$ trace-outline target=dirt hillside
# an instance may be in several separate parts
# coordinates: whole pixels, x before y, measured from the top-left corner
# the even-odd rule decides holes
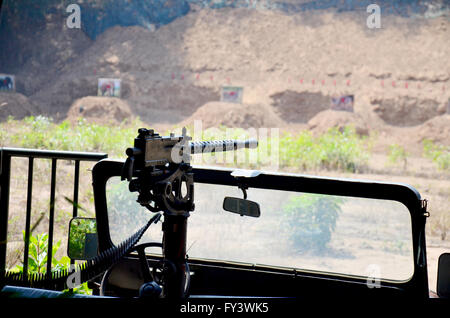
[[[332,128],[337,128],[342,129],[346,126],[352,126],[359,135],[368,135],[369,133],[368,125],[362,117],[358,114],[342,111],[338,111],[329,109],[319,113],[311,119],[308,123],[308,129],[312,131],[317,134],[322,134],[326,132]]]
[[[427,136],[445,143],[448,138],[440,136],[447,131],[433,127],[437,123],[444,128],[450,126],[449,118],[445,115],[450,98],[450,45],[450,23],[446,15],[434,19],[390,17],[383,18],[383,28],[371,30],[366,27],[366,13],[322,13],[289,15],[279,11],[223,8],[215,10],[205,9],[194,11],[158,29],[135,26],[110,28],[92,41],[79,34],[74,39],[75,47],[67,41],[75,30],[60,29],[51,24],[38,35],[45,42],[58,32],[55,54],[41,54],[36,62],[25,64],[17,78],[36,78],[17,88],[45,113],[59,120],[74,116],[79,99],[97,95],[97,80],[101,77],[121,78],[121,103],[128,105],[131,116],[138,116],[150,125],[176,125],[199,118],[209,125],[224,124],[239,125],[251,122],[256,125],[277,125],[281,127],[309,127],[318,131],[355,120],[361,132],[379,131],[389,134],[399,134],[398,139],[405,138],[404,132],[411,130],[418,136]],[[331,98],[347,94],[354,95],[354,114],[345,114],[328,111]],[[243,104],[239,105],[219,103],[221,86],[244,86]],[[99,110],[94,117],[100,122],[104,118],[117,118],[109,112],[111,99],[92,99]],[[252,119],[248,120],[238,119],[240,113]]]

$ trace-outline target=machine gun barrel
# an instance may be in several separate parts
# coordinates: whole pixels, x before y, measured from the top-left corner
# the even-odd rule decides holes
[[[135,138],[134,147],[126,149],[127,158],[122,170],[121,179],[130,181],[136,171],[144,171],[147,167],[152,169],[172,163],[179,164],[183,162],[189,163],[191,154],[223,152],[246,148],[253,149],[258,146],[258,142],[255,138],[243,141],[231,140],[190,142],[191,138],[186,135],[186,128],[183,128],[183,132],[182,136],[176,136],[173,134],[164,137],[150,129],[142,128],[138,130],[138,136]]]
[[[258,141],[254,139],[250,139],[245,141],[231,140],[209,141],[205,141],[191,142],[189,143],[190,149],[191,154],[205,153],[222,152],[227,151],[231,151],[244,148],[253,149],[258,146]]]

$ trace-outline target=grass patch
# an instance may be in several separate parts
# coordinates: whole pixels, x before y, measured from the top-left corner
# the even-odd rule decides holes
[[[123,157],[127,147],[132,146],[133,141],[137,133],[137,127],[141,127],[144,125],[138,120],[130,123],[126,123],[116,126],[107,126],[89,123],[82,119],[73,125],[67,121],[57,124],[50,118],[42,116],[32,116],[19,121],[10,118],[7,123],[0,126],[2,133],[0,137],[1,146],[7,146],[37,149],[44,149],[70,151],[80,151],[105,152],[112,156],[119,156]]]
[[[434,144],[432,140],[426,139],[423,142],[423,153],[425,157],[431,159],[438,169],[444,171],[450,171],[450,148],[442,145],[438,145]]]
[[[301,132],[297,135],[285,134],[280,139],[280,153],[281,165],[287,167],[299,167],[304,170],[318,170],[322,169],[331,170],[338,170],[356,172],[364,170],[367,164],[370,153],[370,148],[365,137],[360,137],[352,127],[346,127],[343,131],[334,128],[319,137],[315,137],[308,131]]]
[[[259,138],[259,145],[257,150],[242,150],[230,155],[230,153],[204,154],[202,161],[208,164],[220,164],[233,165],[242,168],[254,168],[270,166],[276,160],[279,167],[291,167],[295,170],[318,170],[322,169],[358,172],[364,170],[368,160],[370,152],[367,142],[367,137],[360,137],[353,128],[348,127],[343,130],[333,129],[318,137],[313,136],[309,131],[302,131],[296,134],[268,134],[264,136],[257,136],[257,131],[252,132],[241,129],[232,129],[225,127],[207,129],[201,132],[202,136],[194,136],[198,140],[243,139],[252,138]],[[75,124],[71,124],[67,121],[57,124],[50,118],[42,116],[35,117],[31,116],[19,121],[10,118],[7,123],[1,124],[0,146],[8,146],[38,149],[77,151],[106,152],[111,157],[124,157],[126,148],[132,146],[138,128],[146,125],[138,120],[116,126],[108,126],[89,123],[82,119]],[[256,160],[248,159],[257,152]],[[223,160],[230,157],[235,160]]]
[[[407,159],[409,155],[409,153],[401,146],[397,144],[393,144],[389,146],[388,159],[389,163],[393,165],[396,165],[400,163],[403,163],[403,170],[407,170]]]

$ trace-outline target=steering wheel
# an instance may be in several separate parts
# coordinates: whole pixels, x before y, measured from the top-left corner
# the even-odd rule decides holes
[[[163,243],[149,242],[151,243],[146,243],[135,246],[130,252],[137,251],[138,253],[141,269],[145,283],[153,281],[160,285],[163,285],[164,275],[169,275],[172,273],[176,272],[176,268],[174,264],[168,261],[160,260],[153,268],[151,273],[145,253],[145,248],[150,247],[163,247]],[[190,288],[190,271],[189,266],[187,261],[185,264],[186,268],[186,272],[185,291],[188,292]]]
[[[153,281],[160,285],[163,285],[164,275],[176,272],[176,269],[174,264],[170,262],[162,260],[156,265],[153,268],[151,273],[145,253],[145,248],[150,247],[163,247],[163,243],[151,242],[148,243],[140,244],[131,249],[130,253],[134,251],[138,252],[139,261],[144,280],[144,284],[145,283]],[[185,290],[187,296],[190,288],[190,278],[191,278],[189,265],[187,261],[185,264],[186,268]]]
[[[150,282],[154,280],[158,283],[161,281],[162,273],[157,271],[159,267],[155,266],[151,272],[145,253],[145,249],[149,247],[157,247],[162,248],[162,243],[156,242],[149,242],[134,246],[127,255],[128,256],[134,252],[138,253],[139,265],[132,259],[125,257],[108,269],[103,276],[100,290],[100,294],[106,296],[136,296],[134,292],[138,292],[140,286],[144,283]],[[119,291],[125,295],[117,295]]]
[[[149,242],[134,246],[127,255],[128,256],[134,252],[138,253],[139,265],[133,260],[125,257],[106,271],[102,279],[100,291],[100,295],[107,296],[118,296],[133,297],[137,296],[138,291],[142,284],[154,281],[158,284],[162,286],[165,273],[169,274],[176,271],[175,265],[170,262],[162,260],[155,265],[151,270],[144,250],[149,247],[157,247],[162,248],[164,244],[157,242]],[[190,271],[188,263],[186,261],[186,278],[185,289],[187,295],[190,288]]]
[[[130,250],[129,254],[130,254],[135,251],[139,252],[138,253],[139,262],[141,266],[141,270],[143,275],[144,281],[146,283],[151,281],[155,281],[156,267],[153,268],[153,272],[154,273],[150,272],[150,268],[148,264],[147,258],[145,254],[145,249],[149,247],[158,247],[162,248],[163,244],[162,243],[154,242],[147,242],[149,243],[145,243],[137,245]]]

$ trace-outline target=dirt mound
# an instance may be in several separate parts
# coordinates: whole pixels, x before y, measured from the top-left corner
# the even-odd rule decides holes
[[[419,125],[432,118],[445,113],[446,109],[436,99],[407,96],[394,96],[396,97],[382,98],[372,98],[370,102],[373,106],[373,111],[388,124],[395,126],[412,126]]]
[[[104,124],[117,124],[122,122],[125,120],[134,118],[127,102],[118,98],[112,97],[108,97],[88,96],[77,100],[73,103],[68,112],[67,119],[72,122],[76,121],[81,117],[85,119],[89,122],[92,122]]]
[[[0,121],[5,121],[9,116],[13,116],[15,120],[16,119],[21,119],[27,116],[35,115],[40,114],[40,110],[37,105],[32,102],[25,96],[19,93],[9,92],[0,92]]]
[[[417,135],[418,141],[422,142],[425,139],[429,139],[433,141],[438,143],[443,144],[450,146],[450,138],[449,140],[450,132],[450,114],[443,114],[445,115],[435,117],[427,121],[418,127],[417,128]]]
[[[319,113],[310,120],[308,122],[308,129],[312,131],[315,134],[321,134],[326,132],[330,129],[335,127],[342,130],[345,126],[353,126],[358,134],[363,135],[369,135],[369,130],[366,123],[362,117],[358,114],[344,111],[326,110]]]
[[[217,127],[222,125],[227,127],[244,128],[262,128],[283,127],[284,123],[273,111],[270,106],[267,106],[255,104],[239,104],[220,102],[209,102],[202,106],[193,114],[189,118],[182,122],[182,125],[192,125],[195,120],[202,120],[202,128]]]

